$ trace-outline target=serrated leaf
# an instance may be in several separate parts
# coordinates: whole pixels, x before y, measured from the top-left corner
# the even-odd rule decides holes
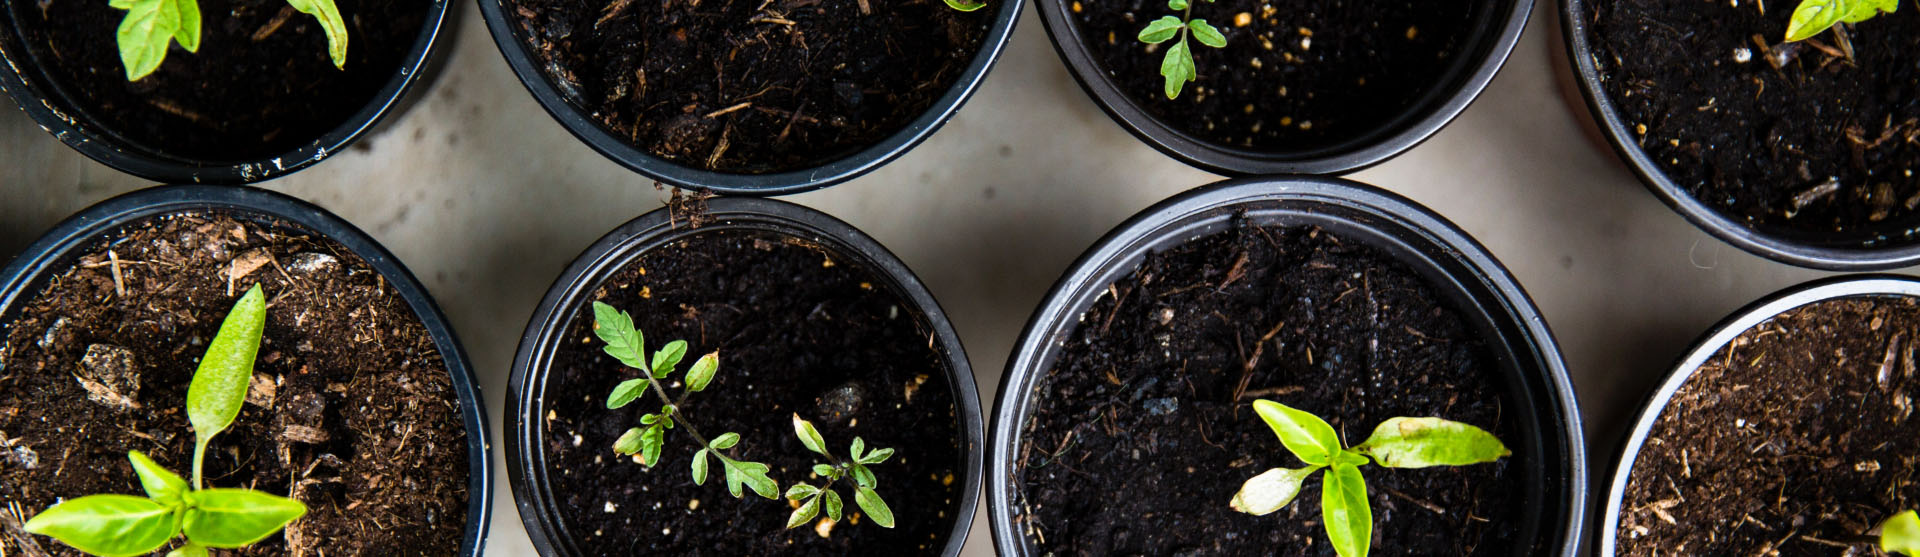
[[[717,350],[697,359],[688,372],[686,378],[686,392],[698,392],[703,390],[709,385],[717,370],[719,356]]]
[[[643,437],[645,430],[641,428],[635,427],[628,430],[621,435],[614,443],[613,448],[618,454],[625,455],[631,455],[640,452],[642,445],[641,437]]]
[[[727,432],[718,436],[711,441],[711,448],[718,450],[724,450],[729,449],[737,445],[740,439],[740,435],[733,432]]]
[[[729,491],[737,498],[743,495],[740,487],[743,485],[763,497],[770,499],[777,499],[777,483],[766,474],[770,467],[762,463],[741,461],[722,460],[723,465],[726,469]]]
[[[605,343],[604,352],[620,361],[623,365],[644,371],[649,370],[644,358],[644,335],[636,329],[630,315],[607,304],[597,301],[592,304],[595,316],[593,327],[594,334]]]
[[[855,500],[859,507],[877,524],[883,527],[890,528],[894,527],[894,518],[890,510],[884,501],[873,489],[866,487],[858,487],[855,493]]]
[[[1908,510],[1897,514],[1889,519],[1880,526],[1880,535],[1879,546],[1882,551],[1891,554],[1895,552],[1912,557],[1920,556],[1920,514],[1913,510]]]
[[[812,424],[795,413],[792,417],[793,427],[796,435],[808,450],[824,455],[828,454],[825,446],[825,442],[817,430]]]
[[[327,37],[329,58],[337,68],[344,69],[348,46],[348,29],[343,18],[333,0],[287,0],[296,10],[313,16],[320,24]]]
[[[1236,511],[1257,516],[1266,515],[1286,506],[1297,497],[1305,481],[1319,466],[1295,469],[1281,468],[1272,468],[1246,481],[1230,502],[1230,507]]]
[[[1372,517],[1364,480],[1356,466],[1335,465],[1323,476],[1322,513],[1328,537],[1337,554],[1343,557],[1365,557],[1369,552],[1372,528]]]
[[[1157,44],[1171,39],[1178,34],[1183,25],[1179,17],[1167,15],[1149,23],[1137,36],[1138,40],[1150,44]]]
[[[1512,454],[1493,434],[1472,425],[1436,418],[1393,417],[1380,424],[1366,441],[1354,450],[1370,456],[1382,466],[1397,468],[1419,468],[1433,466],[1459,466],[1491,462]]]
[[[810,498],[798,508],[793,511],[788,520],[786,528],[791,529],[801,525],[805,524],[816,516],[820,506],[820,502],[818,498]]]
[[[182,495],[192,488],[177,474],[163,467],[139,451],[129,451],[129,458],[145,492],[149,498],[163,505],[170,506],[178,504]]]
[[[184,533],[196,544],[214,548],[237,548],[252,544],[272,535],[307,512],[306,506],[296,500],[247,489],[216,488],[197,491],[192,494],[194,504],[186,510],[182,525]]]
[[[703,485],[708,473],[708,461],[709,449],[701,449],[695,453],[692,464],[692,474],[696,485]]]
[[[38,514],[24,524],[23,529],[31,533],[51,536],[81,551],[106,557],[129,557],[148,554],[164,546],[178,529],[178,516],[175,510],[149,499],[130,495],[111,494],[86,496],[65,501]]]
[[[1165,79],[1165,93],[1169,99],[1176,99],[1183,88],[1186,82],[1194,80],[1194,66],[1191,56],[1190,49],[1185,40],[1180,40],[1168,49],[1161,66],[1161,73]]]
[[[967,2],[964,0],[944,0],[949,7],[962,12],[973,12],[985,7],[986,3],[984,1],[974,2]]]
[[[676,340],[669,343],[654,354],[651,367],[654,377],[659,378],[667,377],[682,360],[687,350],[687,342],[680,340]]]
[[[1269,400],[1256,400],[1253,404],[1255,411],[1276,434],[1286,448],[1306,464],[1324,466],[1332,463],[1333,455],[1342,450],[1337,434],[1330,425],[1316,416]]]
[[[864,464],[878,464],[883,462],[895,454],[895,450],[890,448],[881,448],[873,451],[858,461]]]
[[[1193,30],[1194,38],[1204,45],[1216,48],[1224,48],[1226,44],[1226,39],[1222,33],[1203,19],[1194,19],[1187,24]]]
[[[649,378],[642,377],[623,381],[614,388],[607,401],[606,405],[607,409],[617,409],[623,407],[644,395],[648,388]]]
[[[867,467],[860,463],[854,463],[850,468],[850,472],[857,485],[868,489],[877,488],[877,479],[871,471]]]
[[[641,448],[640,452],[642,464],[649,467],[658,465],[660,456],[663,446],[665,428],[660,424],[655,424],[645,429],[640,437]]]

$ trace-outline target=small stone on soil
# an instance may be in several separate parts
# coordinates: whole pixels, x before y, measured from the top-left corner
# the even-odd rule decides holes
[[[42,338],[38,341],[38,346],[45,351],[51,351],[72,341],[74,335],[70,329],[71,322],[69,318],[63,316],[56,319],[47,329]]]
[[[338,259],[331,255],[312,252],[306,252],[292,256],[291,261],[286,267],[290,272],[302,274],[317,274],[334,272],[341,268]]]
[[[82,360],[81,373],[75,377],[87,392],[90,401],[120,409],[130,409],[141,407],[134,399],[138,393],[141,382],[139,371],[132,351],[122,347],[104,344],[94,344],[89,346]]]

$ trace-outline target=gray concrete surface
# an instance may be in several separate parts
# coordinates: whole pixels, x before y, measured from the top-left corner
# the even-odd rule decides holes
[[[1544,2],[1506,68],[1474,106],[1434,138],[1397,159],[1353,177],[1424,202],[1474,235],[1514,272],[1550,321],[1573,371],[1597,468],[1605,469],[1615,438],[1641,395],[1703,329],[1758,296],[1820,275],[1749,256],[1693,228],[1650,195],[1624,168],[1581,136],[1551,77],[1548,17],[1552,4]],[[264,185],[323,205],[381,240],[425,282],[452,320],[478,366],[497,440],[510,359],[533,306],[572,256],[610,228],[662,204],[665,194],[577,142],[544,113],[513,77],[471,6],[450,66],[417,107],[380,134],[308,171]],[[948,312],[966,342],[984,403],[990,404],[1013,339],[1044,292],[1076,256],[1106,230],[1153,202],[1218,178],[1162,156],[1125,133],[1081,93],[1029,12],[999,66],[958,116],[918,149],[881,170],[846,185],[787,198],[838,216],[871,234],[916,270]],[[15,110],[0,110],[0,257],[7,257],[66,215],[118,193],[150,185],[80,157]],[[501,474],[490,548],[494,555],[533,555]],[[993,554],[984,515],[976,522],[965,555]]]

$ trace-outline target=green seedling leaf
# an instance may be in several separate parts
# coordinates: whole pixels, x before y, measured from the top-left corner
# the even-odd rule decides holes
[[[1312,414],[1268,400],[1256,400],[1253,404],[1255,411],[1276,434],[1286,448],[1306,464],[1325,466],[1333,463],[1333,456],[1343,450],[1336,433],[1330,425]]]
[[[648,389],[649,379],[643,377],[623,381],[614,388],[606,403],[607,409],[617,409],[625,406],[644,395]]]
[[[683,358],[687,350],[687,342],[680,340],[676,340],[669,343],[654,354],[652,362],[653,377],[662,378],[669,376]]]
[[[614,444],[613,448],[618,454],[625,455],[631,455],[640,452],[642,445],[641,439],[646,431],[641,428],[635,427],[628,430],[621,435]]]
[[[136,496],[112,494],[108,495],[92,495],[66,501],[44,511],[26,522],[22,528],[31,533],[51,536],[83,552],[106,557],[131,557],[150,553],[163,547],[179,528],[176,510],[149,499]]]
[[[1880,526],[1880,537],[1879,546],[1882,551],[1890,554],[1897,553],[1911,557],[1920,556],[1920,514],[1913,510],[1908,510],[1895,515]]]
[[[1168,0],[1168,6],[1169,8],[1176,11],[1182,11],[1187,10],[1190,6],[1190,0]]]
[[[1418,418],[1396,417],[1381,423],[1367,440],[1354,450],[1372,456],[1380,465],[1395,468],[1419,468],[1433,466],[1458,466],[1491,462],[1512,454],[1502,442],[1486,431],[1472,425],[1436,418]]]
[[[200,14],[196,0],[174,0],[177,8],[178,24],[173,34],[173,39],[187,51],[196,53],[200,43],[201,31]]]
[[[692,475],[696,485],[703,485],[708,473],[708,461],[709,449],[701,449],[694,454],[692,465]]]
[[[1846,14],[1842,14],[1841,21],[1847,23],[1858,23],[1878,15],[1883,12],[1892,13],[1896,11],[1900,0],[1858,0],[1853,2]]]
[[[648,413],[650,414],[645,414],[640,418],[640,422],[644,425],[651,425],[659,423],[664,419],[662,415]]]
[[[850,468],[851,473],[857,485],[864,488],[872,489],[877,487],[877,479],[873,473],[865,466],[859,463],[854,463]]]
[[[318,20],[328,39],[328,51],[331,61],[337,68],[344,69],[348,44],[348,29],[333,0],[287,0],[289,4],[298,11],[314,16]]]
[[[858,488],[855,493],[855,500],[859,507],[877,524],[883,527],[894,528],[894,517],[886,504],[874,490],[868,487],[863,486]]]
[[[1194,19],[1187,24],[1193,31],[1194,38],[1204,45],[1216,48],[1224,48],[1226,44],[1226,39],[1222,33],[1203,19]]]
[[[858,460],[858,462],[869,465],[874,464],[880,464],[895,454],[895,450],[890,448],[877,449],[870,453],[866,456]]]
[[[1186,83],[1196,79],[1196,71],[1188,43],[1184,39],[1175,43],[1168,51],[1163,59],[1161,73],[1165,79],[1165,93],[1169,99],[1176,99]]]
[[[261,287],[257,283],[240,298],[228,313],[207,350],[190,383],[187,395],[186,410],[196,436],[193,470],[194,487],[201,487],[201,470],[205,451],[212,438],[230,425],[239,414],[251,381],[253,366],[263,332],[266,307]]]
[[[716,450],[724,450],[729,449],[737,445],[740,439],[740,435],[733,432],[727,432],[718,436],[711,441],[710,447]]]
[[[193,505],[186,510],[183,524],[184,532],[193,543],[214,548],[237,548],[255,543],[277,532],[307,512],[305,505],[292,499],[246,489],[217,488],[197,491],[191,495]]]
[[[860,461],[865,451],[865,443],[863,438],[856,436],[850,447],[850,457],[856,461]]]
[[[143,487],[149,498],[165,506],[178,506],[182,496],[191,489],[183,478],[158,464],[139,451],[130,451],[129,456],[132,466],[139,478]]]
[[[777,483],[766,474],[769,469],[767,465],[755,462],[735,461],[723,459],[722,463],[724,468],[729,491],[736,499],[743,496],[742,488],[743,485],[763,497],[770,499],[777,499]]]
[[[1789,42],[1807,39],[1827,30],[1849,16],[1860,17],[1854,21],[1866,19],[1857,13],[1857,6],[1866,2],[1862,0],[1803,0],[1791,15],[1785,38]],[[1870,17],[1874,10],[1868,7],[1866,17]]]
[[[798,500],[811,497],[821,492],[820,489],[809,484],[800,483],[791,485],[784,495],[785,498],[792,500]]]
[[[824,464],[815,464],[812,470],[816,475],[824,477],[829,477],[837,480],[839,476],[838,469],[832,466]]]
[[[1372,528],[1372,517],[1364,480],[1358,469],[1352,466],[1335,465],[1324,475],[1322,501],[1323,519],[1330,542],[1341,557],[1365,557],[1369,552]]]
[[[699,358],[688,371],[686,378],[686,392],[698,392],[705,389],[709,385],[717,370],[719,356],[717,350]]]
[[[169,552],[165,557],[210,557],[209,550],[204,546],[190,542]]]
[[[1300,469],[1273,468],[1246,481],[1230,502],[1231,508],[1236,511],[1257,516],[1263,516],[1284,507],[1296,498],[1301,490],[1303,482],[1321,467],[1315,466]]]
[[[643,465],[650,467],[658,464],[663,445],[665,427],[657,423],[646,428],[640,436],[640,454]]]
[[[810,498],[798,508],[792,512],[785,527],[789,529],[805,524],[812,519],[818,514],[820,503],[819,497]]]
[[[824,509],[829,518],[836,522],[841,521],[843,514],[843,502],[839,495],[835,492],[828,490],[821,493],[820,497]]]
[[[828,455],[825,442],[815,427],[809,422],[803,419],[797,413],[792,416],[793,427],[796,435],[807,449],[822,455]]]
[[[134,82],[154,72],[165,58],[169,45],[179,30],[180,20],[179,0],[122,0],[110,3],[110,7],[128,10],[116,32],[116,39],[128,80]]]
[[[983,1],[975,2],[967,2],[963,0],[944,0],[949,7],[962,12],[971,12],[976,11],[982,8],[987,4]]]
[[[1342,450],[1334,454],[1332,465],[1362,466],[1370,463],[1370,460],[1363,454],[1350,450]]]
[[[644,370],[650,370],[644,358],[644,335],[635,328],[630,315],[607,304],[595,301],[593,305],[595,316],[593,331],[606,345],[603,349],[606,354],[614,357],[628,367]]]
[[[1167,15],[1151,22],[1138,34],[1138,40],[1150,44],[1157,44],[1171,39],[1179,33],[1183,26],[1181,21],[1177,16]]]

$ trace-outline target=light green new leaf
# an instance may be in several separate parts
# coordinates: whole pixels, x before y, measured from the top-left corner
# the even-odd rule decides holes
[[[665,426],[659,422],[646,428],[640,435],[640,453],[642,464],[649,467],[656,466],[659,462],[660,455],[663,445]]]
[[[254,363],[263,334],[266,306],[261,287],[256,283],[241,298],[228,313],[204,355],[190,383],[187,395],[186,410],[196,436],[193,469],[194,487],[201,487],[201,471],[205,451],[212,438],[230,425],[240,412],[250,385]]]
[[[1841,21],[1847,23],[1858,23],[1878,15],[1883,12],[1889,13],[1896,12],[1900,0],[1854,0],[1848,8],[1847,12],[1842,15]]]
[[[696,485],[703,485],[708,473],[709,462],[708,461],[709,449],[703,449],[696,452],[693,458],[692,467],[692,475]]]
[[[777,499],[777,483],[766,474],[770,467],[762,463],[722,459],[729,491],[736,499],[743,496],[742,488],[743,485],[763,497],[770,499]]]
[[[841,521],[843,514],[843,502],[839,495],[834,491],[828,490],[821,493],[820,497],[824,509],[829,518],[836,522]]]
[[[132,0],[110,3],[111,7],[129,10],[116,30],[116,40],[128,81],[136,81],[154,72],[165,58],[170,43],[173,39],[180,22],[178,2],[174,0]]]
[[[815,427],[809,422],[799,417],[796,412],[792,417],[793,427],[796,435],[808,450],[824,455],[828,454],[825,446],[825,442]]]
[[[1369,464],[1371,461],[1365,455],[1349,449],[1336,452],[1333,456],[1331,465],[1338,465],[1361,466]]]
[[[976,11],[982,8],[987,4],[983,1],[969,3],[964,0],[945,0],[945,3],[953,9],[963,12],[971,12]]]
[[[1329,424],[1312,414],[1264,399],[1253,402],[1254,410],[1276,434],[1288,450],[1305,463],[1313,465],[1330,465],[1333,461],[1333,455],[1342,450],[1337,434]]]
[[[1418,418],[1394,417],[1380,424],[1368,439],[1354,450],[1371,456],[1382,466],[1397,468],[1419,468],[1433,466],[1459,466],[1491,462],[1512,454],[1495,436],[1475,426],[1437,418]]]
[[[686,378],[686,391],[691,392],[699,392],[707,387],[716,373],[718,364],[718,352],[716,351],[698,358],[688,372]]]
[[[878,464],[883,462],[895,454],[895,450],[890,448],[881,448],[873,451],[866,456],[857,461],[864,464]]]
[[[178,517],[174,510],[149,499],[130,495],[92,495],[66,501],[44,511],[26,522],[22,528],[31,533],[51,536],[81,551],[106,557],[129,557],[148,554],[164,546],[178,529]]]
[[[876,524],[888,528],[894,528],[894,517],[886,504],[873,489],[866,487],[858,487],[855,493],[856,502]]]
[[[822,464],[815,464],[812,470],[816,475],[824,477],[830,477],[837,480],[839,476],[838,469],[830,465]]]
[[[1157,44],[1171,39],[1178,34],[1183,25],[1179,17],[1168,15],[1151,22],[1138,34],[1138,40],[1150,44]]]
[[[817,515],[820,507],[820,502],[819,498],[815,497],[809,499],[798,508],[792,512],[787,522],[786,528],[790,529],[805,524]]]
[[[1913,510],[1907,510],[1894,516],[1881,525],[1879,547],[1883,552],[1898,553],[1912,557],[1920,557],[1920,514]]]
[[[1892,12],[1898,9],[1898,0],[1803,0],[1791,15],[1785,39],[1790,42],[1804,40],[1825,31],[1840,22],[1857,23],[1875,16],[1882,12]]]
[[[1216,48],[1224,48],[1226,44],[1226,39],[1222,33],[1203,19],[1194,19],[1187,24],[1193,30],[1194,38],[1204,45]]]
[[[595,315],[593,331],[606,345],[603,349],[605,353],[616,358],[627,366],[645,371],[649,369],[644,358],[644,335],[636,329],[630,315],[607,304],[595,301],[592,305]]]
[[[1196,71],[1188,43],[1184,39],[1177,42],[1167,51],[1161,66],[1161,73],[1165,79],[1165,93],[1169,99],[1176,99],[1186,83],[1196,79]]]
[[[733,432],[728,432],[715,437],[710,443],[711,448],[717,450],[724,450],[729,449],[737,445],[740,439],[740,435]]]
[[[177,504],[183,494],[191,489],[186,481],[177,474],[163,467],[139,451],[129,451],[129,459],[148,497],[163,505],[170,506]]]
[[[1371,541],[1372,517],[1364,480],[1357,467],[1338,465],[1329,469],[1323,477],[1322,507],[1325,526],[1330,542],[1341,557],[1363,557],[1368,554]]]
[[[606,405],[607,409],[615,409],[623,407],[644,395],[648,388],[649,378],[642,377],[623,381],[615,387],[607,400]]]
[[[802,483],[798,483],[790,486],[784,495],[785,498],[792,500],[798,500],[810,497],[816,494],[820,493],[820,489],[809,484]]]
[[[272,535],[307,512],[305,505],[295,500],[248,489],[215,488],[193,492],[190,498],[194,504],[186,511],[183,526],[185,535],[196,544],[216,548],[237,548],[252,544]]]
[[[319,21],[328,39],[328,50],[331,61],[337,68],[344,69],[348,44],[348,29],[333,0],[287,0],[289,4],[299,11],[313,16]]]
[[[197,53],[201,35],[201,21],[200,14],[196,0],[174,0],[176,4],[178,23],[172,37],[187,51]]]
[[[165,557],[210,557],[210,552],[206,547],[190,542],[169,552]]]
[[[674,369],[683,358],[687,350],[687,342],[680,340],[676,340],[669,343],[654,354],[651,367],[654,377],[663,378],[671,374]]]
[[[1188,10],[1190,4],[1190,0],[1168,0],[1168,7],[1173,10],[1178,11]]]
[[[621,435],[614,444],[613,448],[618,454],[625,455],[631,455],[640,452],[642,445],[642,440],[645,430],[641,428],[635,427],[628,430]]]
[[[1236,511],[1257,516],[1263,516],[1284,507],[1297,497],[1305,480],[1320,467],[1314,466],[1300,469],[1273,468],[1246,481],[1230,502],[1230,507]]]
[[[865,443],[862,437],[856,436],[850,446],[850,458],[856,461],[860,461],[865,453]]]

